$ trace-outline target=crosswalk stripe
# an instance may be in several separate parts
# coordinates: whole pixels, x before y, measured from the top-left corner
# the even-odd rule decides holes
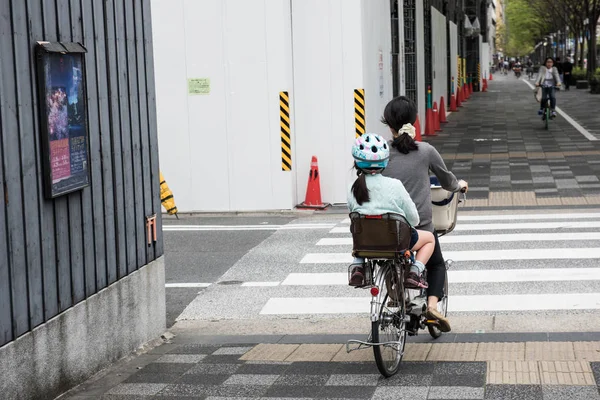
[[[600,268],[569,268],[569,270],[556,268],[540,269],[523,269],[501,270],[461,270],[457,271],[453,270],[448,271],[448,280],[450,284],[465,283],[487,283],[547,281],[593,281],[600,280]],[[301,286],[338,285],[348,285],[348,273],[290,273],[281,283],[282,286],[288,285]]]
[[[600,248],[557,248],[555,249],[511,249],[489,250],[449,251],[444,251],[444,258],[456,261],[474,261],[507,260],[560,259],[591,259],[600,258]],[[306,264],[340,264],[351,263],[354,259],[350,253],[307,253],[299,263]]]
[[[485,215],[477,215],[459,214],[457,217],[458,221],[505,221],[528,220],[542,220],[565,219],[569,220],[578,219],[600,219],[600,213],[564,213],[562,214],[552,213],[546,214],[507,214]],[[350,224],[350,218],[346,218],[339,223],[343,224]]]
[[[249,231],[272,230],[301,230],[324,229],[329,229],[335,225],[333,224],[299,224],[277,225],[263,225],[163,225],[163,231]]]
[[[600,213],[565,213],[561,214],[551,213],[547,214],[515,214],[507,215],[509,214],[487,215],[457,215],[458,221],[506,221],[529,220],[544,220],[565,219],[569,220],[578,219],[600,219]]]
[[[550,222],[541,222],[519,223],[474,224],[457,224],[454,230],[457,231],[480,231],[503,230],[525,230],[529,229],[533,230],[540,229],[561,229],[600,228],[600,221],[554,221]],[[335,227],[328,233],[337,234],[350,232],[348,226],[344,226],[340,227]]]
[[[600,293],[568,293],[558,295],[554,294],[494,295],[450,296],[448,306],[448,312],[480,312],[513,311],[558,310],[600,309]],[[369,313],[371,297],[365,292],[365,297],[320,297],[298,298],[270,298],[259,313],[265,315],[333,314],[344,314]]]
[[[166,283],[165,286],[167,288],[203,288],[211,286],[211,283]]]
[[[600,240],[600,232],[559,232],[557,233],[540,233],[532,234],[528,233],[518,234],[500,234],[478,235],[450,235],[438,238],[442,244],[460,243],[513,242],[527,242],[568,241]],[[331,246],[352,245],[353,241],[351,237],[340,237],[336,238],[322,238],[315,245],[322,246]]]

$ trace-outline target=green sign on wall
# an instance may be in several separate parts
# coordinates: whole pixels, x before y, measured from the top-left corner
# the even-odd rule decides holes
[[[188,78],[188,94],[193,95],[203,95],[210,94],[210,78]]]

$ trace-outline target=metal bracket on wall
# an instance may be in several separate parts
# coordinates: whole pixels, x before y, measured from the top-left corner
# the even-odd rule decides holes
[[[152,243],[157,241],[156,215],[157,214],[152,214],[154,215],[148,216],[146,218],[147,235],[148,245],[152,245]]]

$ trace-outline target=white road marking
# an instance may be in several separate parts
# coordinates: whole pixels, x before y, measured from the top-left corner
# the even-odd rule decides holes
[[[457,224],[454,231],[478,231],[501,230],[549,229],[565,229],[588,228],[600,228],[600,221],[558,221],[554,222],[542,222],[520,223],[509,223],[487,224]]]
[[[296,230],[329,229],[335,225],[333,224],[290,224],[286,225],[163,225],[163,231],[249,231],[272,230]]]
[[[501,260],[533,260],[537,259],[541,260],[554,259],[593,259],[600,258],[600,248],[557,248],[549,249],[510,249],[488,250],[456,251],[444,251],[444,258],[456,261],[478,261]],[[354,257],[349,253],[307,253],[299,263],[306,264],[350,264]]]
[[[281,283],[279,282],[245,282],[241,284],[241,286],[248,287],[268,287],[277,286]]]
[[[556,107],[556,111],[579,132],[590,141],[596,141],[600,140],[584,128],[561,109],[558,107]],[[522,81],[525,83],[533,90],[535,87],[527,81]]]
[[[169,283],[165,284],[166,289],[167,288],[201,288],[208,287],[212,285],[212,283]]]
[[[600,268],[569,268],[568,270],[556,268],[549,268],[547,269],[523,269],[501,270],[466,270],[456,271],[452,270],[448,271],[448,279],[450,284],[467,283],[487,283],[520,282],[579,281],[593,281],[600,280]],[[294,286],[348,285],[348,277],[347,273],[290,273],[281,284],[283,286],[287,285]]]
[[[457,231],[480,231],[503,230],[524,230],[529,229],[533,230],[538,229],[570,229],[593,228],[600,228],[600,221],[554,221],[552,222],[535,222],[515,223],[469,224],[457,224],[454,230]],[[344,233],[350,233],[349,227],[334,227],[329,233],[335,234]]]
[[[571,233],[565,232],[557,233],[537,233],[532,235],[528,233],[518,234],[501,234],[479,235],[451,235],[440,237],[440,243],[446,244],[453,243],[483,243],[488,242],[492,243],[501,242],[533,242],[537,241],[541,242],[552,241],[573,241],[596,240],[600,240],[600,232],[575,232]],[[321,246],[333,246],[352,245],[353,241],[351,237],[341,237],[339,238],[324,238],[319,240],[316,245]]]
[[[600,293],[570,293],[566,294],[542,294],[451,296],[448,306],[449,312],[480,312],[558,310],[569,310],[600,309]],[[346,297],[270,298],[262,309],[260,314],[281,315],[322,314],[365,314],[369,312],[371,298],[365,290],[365,297]]]
[[[546,214],[515,214],[507,215],[509,214],[485,215],[458,215],[457,217],[459,221],[498,221],[505,220],[509,221],[524,220],[542,220],[565,219],[569,220],[572,219],[600,219],[600,213],[565,213],[563,214],[550,213]]]

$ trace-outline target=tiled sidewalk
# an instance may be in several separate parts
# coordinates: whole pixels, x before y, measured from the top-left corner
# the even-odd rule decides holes
[[[74,400],[93,399],[276,399],[322,399],[483,399],[520,400],[599,399],[600,363],[600,342],[524,342],[520,343],[408,343],[401,369],[395,376],[385,379],[378,373],[370,350],[361,350],[347,354],[343,344],[253,344],[225,345],[187,344],[181,345],[165,344],[130,362],[116,366],[99,378],[81,386],[65,398]]]
[[[475,93],[458,112],[451,114],[437,136],[424,138],[439,150],[449,167],[458,177],[468,180],[470,185],[469,197],[472,201],[469,205],[483,207],[496,206],[594,205],[600,204],[600,141],[590,141],[564,119],[559,117],[551,123],[550,129],[546,132],[536,112],[538,107],[526,83],[509,76],[496,78],[489,85],[489,91],[485,93]],[[559,107],[584,127],[589,127],[600,140],[600,112],[600,97],[572,90],[558,95]],[[585,101],[581,101],[581,96],[586,96]]]

